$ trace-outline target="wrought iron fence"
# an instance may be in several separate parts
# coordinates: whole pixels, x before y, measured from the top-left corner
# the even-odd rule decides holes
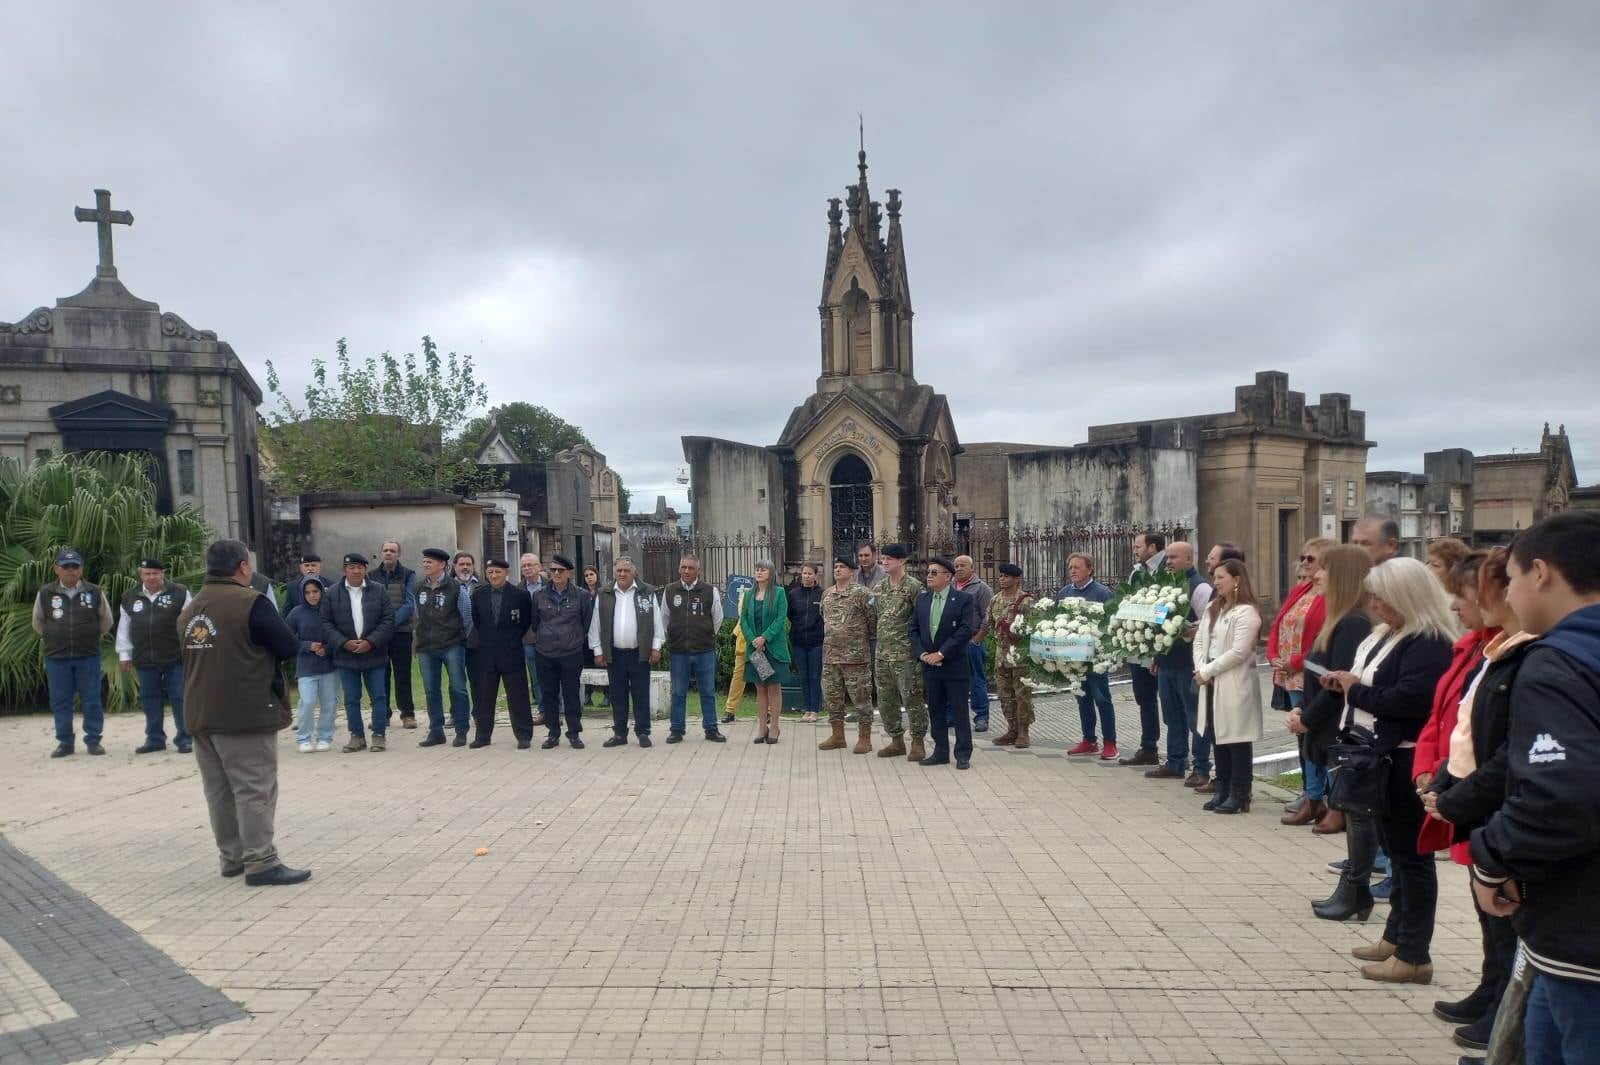
[[[739,534],[729,535],[688,533],[681,535],[646,535],[639,540],[637,564],[642,578],[646,583],[659,587],[677,578],[679,561],[685,555],[691,554],[699,558],[702,577],[715,586],[724,587],[729,576],[736,574],[751,575],[756,562],[770,559],[781,569],[786,565],[782,538],[761,534]]]

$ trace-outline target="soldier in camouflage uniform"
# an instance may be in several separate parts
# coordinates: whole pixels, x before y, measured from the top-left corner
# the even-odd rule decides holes
[[[1004,734],[992,739],[993,744],[1028,748],[1031,744],[1029,730],[1035,718],[1032,691],[1025,682],[1026,669],[1020,658],[1023,652],[1018,638],[1011,636],[1010,629],[1013,621],[1026,609],[1031,596],[1020,588],[1021,567],[1012,562],[999,565],[999,589],[990,606],[989,623],[996,635],[998,660],[995,667],[996,687],[1008,728]]]
[[[911,650],[909,632],[911,614],[917,597],[924,588],[921,582],[905,573],[906,546],[888,543],[881,551],[885,573],[872,587],[877,637],[874,665],[877,682],[878,710],[892,741],[878,752],[879,758],[907,755],[901,712],[903,706],[911,717],[912,743],[909,758],[918,761],[926,755],[924,743],[928,730],[928,714],[922,686],[922,666]]]
[[[831,729],[830,737],[818,746],[822,751],[845,748],[845,704],[847,700],[858,714],[858,742],[852,752],[859,754],[871,753],[872,720],[870,661],[874,619],[870,592],[856,580],[854,561],[842,556],[834,564],[835,585],[824,593],[821,603],[824,631],[822,689],[824,707],[828,710]]]

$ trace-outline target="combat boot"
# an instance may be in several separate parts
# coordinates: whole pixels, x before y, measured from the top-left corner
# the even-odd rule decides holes
[[[867,754],[872,753],[872,726],[871,719],[869,718],[858,723],[858,741],[852,749],[854,754]]]
[[[907,757],[909,761],[918,762],[927,756],[926,755],[924,737],[920,735],[914,735]]]
[[[819,750],[827,751],[841,749],[847,745],[845,737],[844,722],[839,720],[830,721],[831,731],[830,737],[818,745]]]
[[[991,738],[991,744],[998,746],[1005,746],[1013,744],[1018,739],[1018,726],[1013,722],[1008,722],[1008,727],[1006,732],[1001,735]]]
[[[906,746],[902,735],[891,736],[891,742],[886,746],[878,751],[878,757],[883,758],[902,756],[906,754]]]
[[[1018,726],[1017,733],[1013,744],[1016,749],[1025,749],[1031,747],[1030,724],[1023,724]]]

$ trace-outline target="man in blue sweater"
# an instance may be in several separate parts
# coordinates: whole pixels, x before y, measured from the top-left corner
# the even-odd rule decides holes
[[[1118,760],[1115,713],[1109,686],[1109,674],[1090,672],[1083,680],[1083,693],[1077,696],[1083,740],[1066,752],[1069,757],[1090,757],[1098,755],[1101,762],[1112,764]],[[1077,598],[1104,604],[1113,596],[1110,588],[1093,577],[1094,563],[1090,556],[1082,552],[1074,552],[1068,559],[1069,583],[1060,589],[1057,595],[1058,600]],[[1096,735],[1096,713],[1098,708],[1104,742],[1103,749]]]

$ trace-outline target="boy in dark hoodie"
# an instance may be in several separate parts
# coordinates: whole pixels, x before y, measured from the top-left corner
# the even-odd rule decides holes
[[[1600,922],[1595,919],[1595,900],[1600,897],[1600,511],[1568,511],[1547,518],[1517,536],[1510,548],[1508,600],[1526,631],[1544,634],[1527,652],[1512,688],[1508,776],[1504,806],[1470,836],[1474,890],[1479,905],[1488,914],[1511,917],[1535,974],[1525,1013],[1527,1065],[1576,1065],[1600,1061]]]

